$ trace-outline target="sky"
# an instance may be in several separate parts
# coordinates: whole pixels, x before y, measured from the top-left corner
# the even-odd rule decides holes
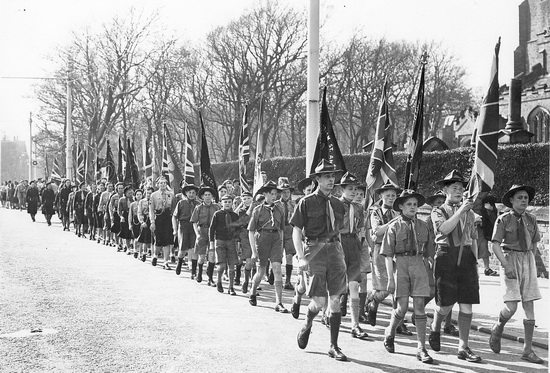
[[[97,28],[117,15],[124,15],[132,7],[145,13],[157,11],[160,20],[169,32],[186,40],[200,42],[212,28],[226,24],[257,4],[259,0],[37,0],[0,0],[0,138],[29,140],[29,120],[38,110],[38,103],[34,98],[33,84],[39,81],[21,77],[49,77],[53,68],[47,57],[54,52],[56,47],[68,43],[73,32],[77,33],[85,27]],[[502,36],[499,82],[507,85],[513,76],[513,52],[518,44],[518,6],[522,0],[320,0],[321,39],[330,42],[345,42],[355,32],[359,31],[373,38],[384,37],[388,40],[424,41],[429,40],[439,41],[457,57],[458,61],[467,71],[466,84],[482,95],[488,84],[492,55],[497,38]],[[309,0],[278,0],[281,4],[294,7],[299,10],[308,9]]]

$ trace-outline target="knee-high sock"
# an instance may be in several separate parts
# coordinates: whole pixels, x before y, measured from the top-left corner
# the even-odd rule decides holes
[[[274,283],[276,298],[276,304],[278,304],[282,302],[282,292],[283,284],[282,280],[275,280]]]
[[[499,318],[497,324],[497,332],[502,333],[504,329],[505,324],[510,320],[510,317],[505,317],[503,314],[503,310],[501,310],[499,314]]]
[[[442,315],[437,309],[434,313],[434,319],[431,327],[432,331],[436,332],[440,332],[441,330],[441,325],[446,315]]]
[[[523,320],[524,328],[524,352],[530,352],[532,349],[532,342],[535,324],[535,320],[529,319],[525,319]]]
[[[396,329],[399,324],[403,321],[403,317],[402,317],[397,314],[397,310],[393,309],[392,311],[390,323],[388,327],[386,328],[385,332],[385,336],[389,336],[394,337],[396,333]]]
[[[240,281],[241,275],[242,263],[241,263],[236,266],[235,275],[235,280]]]
[[[285,268],[286,270],[286,275],[285,282],[286,284],[290,284],[291,282],[291,278],[293,269],[293,265],[291,264],[286,264]]]
[[[415,325],[417,330],[417,334],[418,348],[425,348],[426,332],[427,317],[424,313],[424,315],[415,315]]]
[[[331,313],[329,320],[330,324],[330,329],[331,345],[335,347],[339,346],[338,345],[338,340],[339,330],[341,322],[341,313],[337,312],[335,313]]]
[[[365,307],[367,298],[367,293],[359,293],[359,313],[360,315],[364,315],[365,311]]]
[[[310,303],[306,314],[306,325],[309,327],[311,327],[313,321],[319,312],[319,310],[315,307],[313,303]]]
[[[464,348],[468,346],[469,333],[473,315],[461,312],[459,312],[458,317],[459,340],[459,347],[464,347]]]
[[[214,267],[215,267],[214,263],[208,262],[207,270],[206,272],[209,279],[213,281],[213,278],[212,278],[214,271]]]
[[[359,322],[360,306],[360,299],[353,298],[352,297],[350,301],[351,315],[351,321],[352,327],[358,326]]]
[[[192,259],[192,275],[196,275],[197,270],[197,266],[198,260],[196,259]],[[202,263],[201,265],[201,272],[202,270]]]
[[[251,270],[250,269],[246,269],[245,267],[245,282],[248,282],[250,278],[251,274]]]

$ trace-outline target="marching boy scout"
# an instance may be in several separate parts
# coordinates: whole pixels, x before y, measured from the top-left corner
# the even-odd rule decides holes
[[[196,275],[197,265],[197,257],[193,252],[193,248],[196,238],[193,224],[190,219],[194,210],[199,203],[196,199],[196,196],[199,188],[191,184],[186,185],[181,185],[182,192],[186,197],[178,202],[174,211],[172,218],[172,223],[174,235],[178,237],[178,242],[179,246],[178,251],[178,259],[176,269],[176,275],[180,275],[184,257],[186,252],[188,252],[188,258],[191,259],[192,266],[191,275],[191,279],[194,279]]]
[[[538,285],[535,258],[536,243],[540,241],[540,236],[535,216],[526,212],[526,208],[535,195],[535,190],[531,186],[519,185],[513,185],[502,199],[503,204],[512,209],[497,218],[492,238],[492,247],[494,252],[501,264],[501,286],[504,291],[504,307],[501,309],[497,323],[493,325],[489,342],[492,352],[499,353],[501,348],[501,338],[505,324],[516,312],[520,300],[526,317],[523,321],[524,329],[524,349],[521,359],[540,364],[544,362],[532,349],[532,341],[535,324],[534,301],[542,298]]]
[[[283,246],[285,254],[285,280],[284,289],[289,290],[294,290],[291,280],[293,268],[293,258],[296,253],[292,239],[292,233],[293,229],[289,222],[290,219],[296,205],[291,197],[294,190],[288,182],[288,178],[284,177],[279,177],[278,188],[281,192],[281,198],[277,201],[282,206],[284,214]]]
[[[392,312],[390,324],[385,331],[384,346],[388,352],[395,353],[394,342],[396,329],[403,319],[407,311],[409,302],[409,296],[413,297],[413,303],[417,332],[417,359],[425,363],[432,363],[432,359],[425,348],[427,318],[425,312],[424,298],[430,295],[429,279],[426,269],[425,258],[431,250],[427,247],[430,243],[428,239],[428,227],[426,223],[416,217],[419,206],[424,205],[425,201],[423,196],[411,190],[405,190],[394,202],[393,208],[402,214],[391,221],[384,236],[380,254],[385,257],[388,280],[388,291],[396,296],[397,306]],[[394,257],[396,269],[394,273]]]
[[[457,170],[453,170],[443,179],[438,181],[437,185],[441,188],[446,197],[445,203],[438,208],[434,208],[431,214],[435,235],[436,253],[434,261],[435,292],[436,304],[429,340],[430,345],[434,351],[440,351],[440,340],[441,324],[455,303],[459,303],[458,327],[459,331],[458,358],[470,362],[480,362],[482,358],[472,352],[468,345],[469,333],[472,320],[472,305],[480,303],[477,261],[475,254],[477,246],[477,230],[474,223],[473,202],[467,199],[462,202],[464,189],[467,182]]]
[[[247,227],[250,220],[250,215],[248,211],[252,203],[253,198],[251,193],[247,191],[243,191],[241,194],[241,203],[235,211],[239,216],[239,220],[234,224],[239,230],[239,235],[240,257],[240,262],[245,261],[245,269],[244,267],[245,278],[242,287],[242,292],[246,294],[248,290],[251,274],[254,264],[251,259],[252,255],[252,249],[250,243]],[[237,270],[236,279],[239,277],[239,273]]]
[[[348,172],[343,175],[339,185],[344,189],[340,201],[344,203],[345,211],[343,222],[340,231],[341,241],[344,253],[347,270],[347,278],[350,295],[351,311],[351,336],[354,338],[364,339],[368,337],[367,333],[363,331],[359,325],[360,306],[359,291],[359,285],[361,282],[361,263],[362,245],[358,233],[364,225],[364,216],[362,206],[354,202],[353,203],[359,182],[355,175]],[[341,297],[341,310],[346,308],[347,298],[347,294]]]
[[[313,320],[322,309],[328,297],[331,314],[329,319],[331,345],[327,355],[340,361],[348,360],[337,344],[341,320],[341,314],[339,302],[340,295],[346,291],[346,267],[343,249],[338,235],[343,223],[345,209],[343,203],[330,195],[334,186],[336,175],[343,172],[323,158],[311,175],[319,183],[316,191],[300,200],[291,219],[293,227],[293,239],[301,269],[309,268],[310,281],[307,293],[311,298],[306,315],[306,322],[298,334],[297,339],[299,348],[305,349],[308,343]],[[302,230],[307,242],[304,248],[302,241]]]
[[[197,196],[203,200],[194,210],[190,220],[193,224],[195,232],[196,238],[194,249],[194,253],[198,258],[198,270],[196,280],[198,283],[202,282],[203,265],[205,260],[208,259],[207,275],[208,277],[208,286],[217,286],[213,280],[214,265],[215,257],[214,259],[215,253],[209,252],[209,229],[214,213],[221,207],[212,201],[216,192],[213,188],[206,186],[201,186]],[[205,258],[208,252],[209,257]]]
[[[236,295],[234,288],[235,267],[238,263],[238,259],[235,234],[232,223],[238,220],[238,215],[232,210],[233,198],[230,194],[224,194],[221,198],[222,209],[215,212],[213,216],[209,229],[209,237],[211,250],[215,250],[216,256],[216,264],[218,265],[217,278],[217,289],[220,293],[224,292],[222,281],[222,276],[226,269],[228,269],[229,279],[229,286],[228,293],[233,296]]]
[[[149,206],[149,215],[151,222],[150,228],[154,236],[155,247],[154,254],[151,265],[156,266],[157,262],[157,253],[162,249],[164,258],[163,269],[168,270],[172,269],[169,265],[170,257],[170,250],[173,244],[174,240],[171,217],[172,203],[174,199],[174,195],[168,188],[168,182],[166,178],[162,176],[157,179],[159,189],[151,194]]]
[[[274,275],[274,280],[276,299],[275,311],[282,313],[288,313],[282,302],[282,274],[281,266],[283,250],[283,233],[285,225],[285,219],[284,212],[281,205],[274,203],[280,191],[274,181],[269,181],[257,191],[265,197],[264,201],[253,209],[248,227],[250,244],[252,249],[252,262],[259,260],[258,270],[254,276],[249,302],[252,306],[256,306],[256,290],[261,280],[265,274],[268,261],[271,262]]]

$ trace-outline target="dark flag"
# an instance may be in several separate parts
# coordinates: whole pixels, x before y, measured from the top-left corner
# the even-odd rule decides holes
[[[342,170],[342,174],[347,172],[343,157],[339,147],[337,141],[329,115],[326,97],[327,88],[325,87],[323,91],[323,96],[321,108],[320,123],[319,133],[315,149],[312,163],[310,166],[310,174],[314,173],[317,166],[322,159],[325,159],[334,164],[336,168]]]
[[[131,145],[130,139],[127,139],[126,162],[124,183],[127,185],[131,185],[135,188],[138,188],[139,184],[139,172],[138,167],[135,160],[135,154]]]
[[[387,82],[385,82],[381,99],[377,127],[366,178],[367,189],[365,203],[367,208],[376,201],[376,195],[375,190],[387,182],[391,182],[393,185],[398,186],[396,173],[394,166],[392,144],[392,127],[389,116],[387,97]]]
[[[117,178],[116,169],[115,167],[113,154],[111,149],[109,140],[107,140],[107,147],[105,160],[103,164],[103,167],[105,167],[105,176],[110,183],[114,184],[118,181]]]
[[[57,158],[58,157],[54,158],[51,176],[50,178],[52,181],[61,182],[62,178],[61,176],[60,169],[57,159]]]
[[[241,187],[241,191],[251,192],[250,187],[247,181],[246,174],[246,166],[249,161],[250,157],[249,133],[248,122],[248,108],[249,107],[245,106],[245,110],[243,116],[243,121],[240,133],[239,144],[239,178]]]
[[[117,178],[119,182],[123,182],[124,181],[125,171],[125,153],[122,140],[121,139],[119,135],[119,139],[118,141],[119,145],[118,152],[118,163],[117,174]]]
[[[467,198],[474,200],[474,211],[479,212],[481,205],[481,201],[493,188],[495,180],[495,171],[497,160],[498,137],[499,131],[499,105],[498,61],[500,45],[500,37],[495,47],[492,64],[488,91],[483,101],[476,124],[475,156],[467,192]]]
[[[423,137],[424,125],[423,127],[424,107],[425,68],[427,61],[427,53],[425,52],[421,59],[421,68],[420,79],[416,101],[414,123],[414,127],[408,145],[408,157],[406,166],[404,187],[407,189],[417,190],[418,184],[420,166],[422,157]]]
[[[201,142],[200,165],[200,172],[201,186],[207,186],[212,188],[215,192],[214,198],[218,202],[219,196],[217,191],[217,187],[211,165],[207,143],[205,130],[201,113],[199,110],[199,117],[201,128]]]
[[[183,144],[184,148],[183,155],[184,153],[184,179],[186,185],[195,185],[195,176],[193,164],[194,161],[193,156],[193,152],[190,135],[189,134],[189,130],[186,123],[185,128],[185,139]]]

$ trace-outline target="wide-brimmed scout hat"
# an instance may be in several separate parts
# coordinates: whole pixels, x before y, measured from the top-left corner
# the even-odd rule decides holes
[[[269,180],[258,190],[257,194],[263,194],[263,193],[271,191],[273,189],[277,190],[277,192],[281,192],[281,188],[280,190],[277,185],[273,181]]]
[[[435,201],[438,198],[443,198],[444,200],[446,199],[446,195],[443,193],[444,192],[440,190],[433,195],[426,198],[426,203],[431,206]]]
[[[297,188],[299,192],[303,192],[303,191],[307,186],[312,185],[314,190],[317,186],[317,181],[313,179],[306,177],[298,182],[297,184]]]
[[[515,193],[519,191],[524,190],[528,193],[529,200],[529,204],[532,201],[535,195],[535,190],[532,186],[524,185],[514,184],[504,195],[502,198],[502,203],[506,206],[511,208],[512,206],[511,201],[510,203],[510,198],[514,196]]]
[[[248,197],[253,197],[251,192],[246,191],[242,191],[244,192],[241,192],[241,197],[250,196]]]
[[[397,211],[401,211],[401,209],[399,209],[399,205],[409,198],[416,198],[418,201],[418,207],[419,207],[425,204],[425,197],[421,194],[414,191],[414,190],[407,189],[402,191],[399,197],[395,200],[393,205],[393,209]]]
[[[336,179],[342,175],[343,171],[339,169],[337,169],[335,165],[329,161],[325,159],[322,159],[317,166],[316,166],[314,171],[310,176],[322,175],[323,174],[329,173],[333,173],[336,175]]]
[[[223,198],[222,196],[220,200],[222,201],[227,200],[231,200],[231,201],[233,200],[233,196],[229,194],[224,195]]]
[[[187,184],[184,179],[180,183],[180,188],[183,194],[190,190],[194,190],[197,192],[199,191],[199,187],[193,184]]]
[[[280,191],[289,190],[293,193],[294,189],[290,184],[287,177],[280,177],[278,181],[277,187]]]
[[[490,194],[481,199],[483,204],[484,203],[496,204],[500,200],[495,196]]]
[[[436,182],[436,184],[440,187],[457,182],[461,182],[464,186],[466,186],[468,182],[458,170],[454,169],[442,179]]]
[[[397,194],[401,193],[403,190],[400,188],[394,185],[389,181],[381,187],[376,189],[375,188],[375,192],[379,194],[383,193],[383,192],[388,190],[392,190],[396,191]]]
[[[351,185],[360,185],[360,181],[358,180],[356,176],[349,172],[346,172],[342,177],[338,185],[342,186]]]
[[[209,186],[203,185],[202,184],[198,191],[198,197],[201,198],[205,192],[210,192],[215,198],[216,194],[216,190],[213,188]]]

